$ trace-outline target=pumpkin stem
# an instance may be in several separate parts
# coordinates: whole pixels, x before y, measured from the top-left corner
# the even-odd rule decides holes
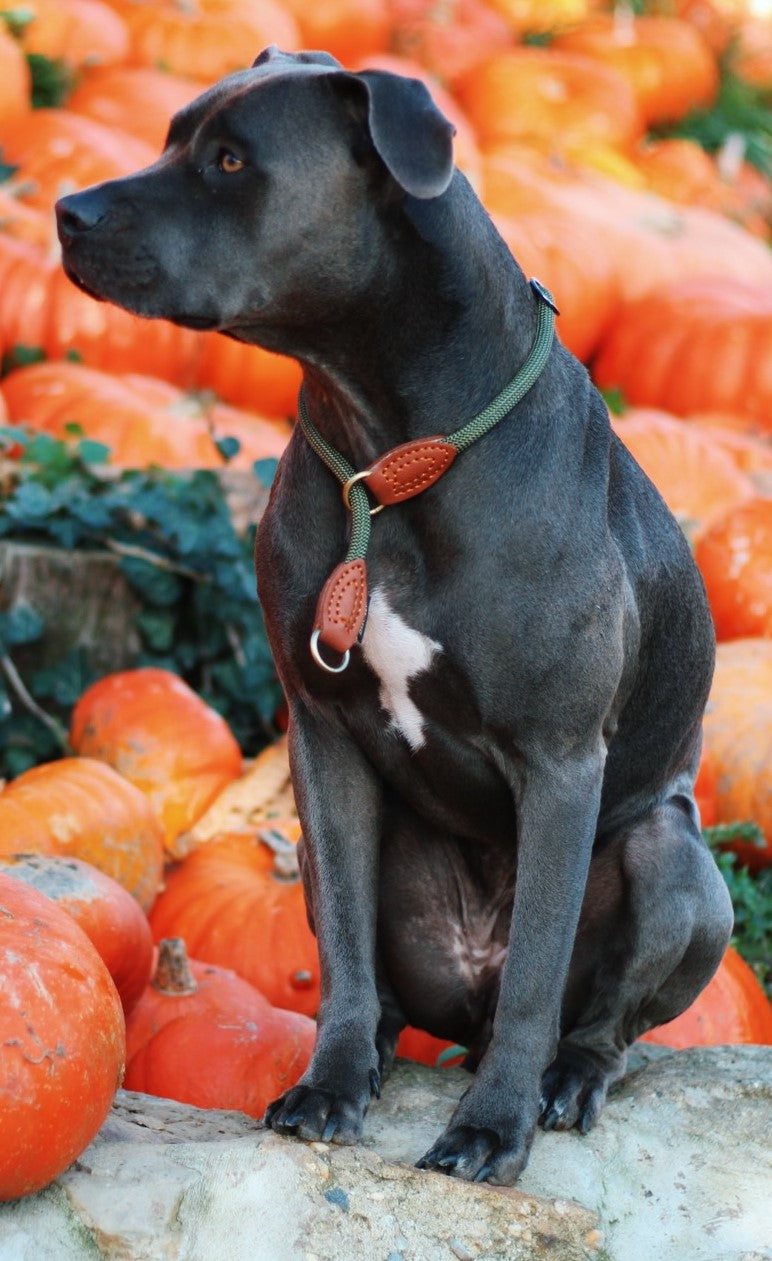
[[[161,993],[180,996],[189,995],[197,991],[198,985],[192,973],[184,939],[178,937],[163,939],[159,944],[158,960],[152,986]]]
[[[258,839],[270,849],[274,857],[273,874],[276,878],[286,881],[295,881],[299,879],[299,867],[296,846],[278,828],[266,827],[258,830]]]

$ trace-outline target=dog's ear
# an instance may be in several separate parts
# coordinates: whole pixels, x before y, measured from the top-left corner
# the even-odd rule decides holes
[[[368,126],[373,145],[392,176],[406,192],[420,199],[435,198],[447,189],[453,174],[453,158],[452,141],[455,129],[436,106],[428,89],[423,82],[384,71],[366,70],[355,75],[356,80],[364,84],[368,94]]]

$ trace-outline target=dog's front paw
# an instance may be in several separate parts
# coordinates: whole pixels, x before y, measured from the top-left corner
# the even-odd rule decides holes
[[[435,1144],[417,1163],[418,1168],[434,1170],[469,1181],[485,1181],[498,1185],[508,1186],[514,1184],[525,1165],[533,1133],[519,1134],[514,1127],[491,1128],[452,1123]]]
[[[309,1141],[318,1140],[343,1144],[354,1144],[361,1138],[364,1118],[371,1096],[379,1094],[379,1075],[373,1071],[370,1075],[369,1088],[358,1096],[319,1086],[298,1084],[269,1105],[263,1119],[265,1124],[276,1132],[296,1136]]]

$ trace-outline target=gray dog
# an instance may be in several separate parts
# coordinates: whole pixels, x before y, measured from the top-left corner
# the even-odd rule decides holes
[[[249,69],[220,81],[174,118],[162,157],[147,170],[62,199],[57,212],[67,274],[86,291],[139,314],[208,329],[296,356],[304,368],[301,419],[281,464],[257,540],[258,586],[277,666],[289,703],[292,774],[304,835],[303,872],[309,916],[320,944],[322,991],[317,1046],[308,1072],[265,1115],[272,1129],[310,1139],[354,1142],[407,1023],[466,1046],[474,1076],[443,1134],[419,1164],[463,1178],[511,1184],[525,1165],[535,1127],[589,1129],[636,1036],[683,1011],[712,977],[727,942],[733,917],[725,886],[701,838],[693,786],[715,647],[702,585],[681,532],[650,483],[611,432],[605,407],[582,366],[553,337],[551,299],[537,283],[528,283],[452,158],[452,130],[420,83],[382,72],[347,73],[325,53],[286,55],[271,48]]]

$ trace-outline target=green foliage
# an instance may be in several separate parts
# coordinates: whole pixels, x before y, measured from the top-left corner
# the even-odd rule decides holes
[[[768,994],[772,995],[772,866],[753,874],[739,862],[735,854],[720,847],[732,840],[739,840],[764,846],[764,839],[759,828],[754,823],[740,823],[703,829],[703,835],[713,851],[718,866],[726,882],[735,912],[735,925],[731,943],[753,968]]]
[[[74,435],[66,441],[8,426],[0,428],[0,446],[21,444],[23,451],[11,488],[0,502],[0,539],[25,540],[69,549],[104,548],[118,554],[123,575],[142,601],[136,622],[143,649],[136,665],[156,665],[176,671],[227,719],[244,750],[252,754],[277,733],[272,722],[281,695],[256,594],[253,563],[254,529],[244,538],[236,533],[218,477],[208,470],[185,475],[162,470],[126,471],[108,477],[100,466],[107,448]],[[46,631],[36,610],[18,605],[0,617],[0,774],[13,775],[33,764],[67,751],[64,733],[70,707],[93,678],[85,653],[79,651],[23,680],[13,660],[16,648],[40,639]],[[276,465],[260,461],[263,480],[268,480]]]
[[[732,47],[721,60],[721,78],[717,99],[711,107],[693,110],[676,124],[658,129],[656,135],[686,138],[696,141],[709,153],[718,153],[731,138],[741,137],[744,147],[744,158],[768,177],[772,179],[772,91],[751,85],[732,73]]]
[[[31,101],[33,108],[56,108],[62,106],[71,94],[75,85],[75,76],[71,67],[62,59],[52,59],[38,53],[28,53],[27,57],[32,79]]]

